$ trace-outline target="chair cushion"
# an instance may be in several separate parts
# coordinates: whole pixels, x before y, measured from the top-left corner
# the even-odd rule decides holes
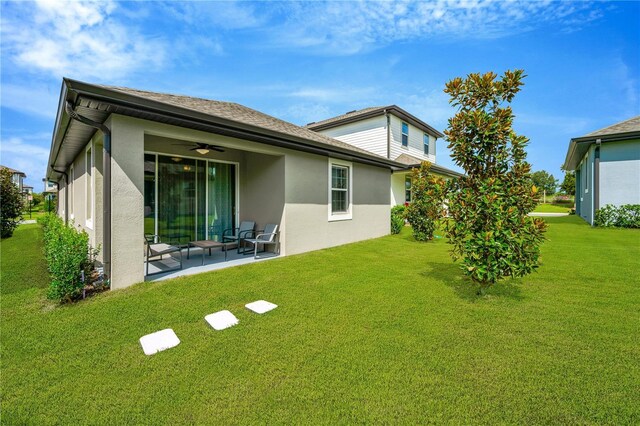
[[[181,249],[175,246],[163,243],[158,243],[156,244],[150,245],[150,253],[153,255],[158,255],[170,253],[179,251]]]

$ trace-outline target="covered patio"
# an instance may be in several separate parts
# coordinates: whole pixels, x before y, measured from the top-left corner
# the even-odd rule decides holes
[[[228,251],[226,261],[225,254],[221,249],[213,249],[210,256],[207,248],[203,249],[191,246],[190,251],[189,259],[187,259],[187,248],[182,249],[182,269],[176,269],[179,267],[178,254],[173,254],[173,256],[165,255],[162,260],[152,260],[149,264],[149,275],[145,276],[145,281],[153,282],[223,269],[231,267],[249,264],[279,258],[279,254],[268,252],[258,253],[257,258],[254,258],[253,253],[247,254],[239,254],[235,248]],[[203,262],[203,250],[204,252],[204,265]]]

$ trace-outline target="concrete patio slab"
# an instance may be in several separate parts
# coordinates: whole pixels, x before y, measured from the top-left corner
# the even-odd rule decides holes
[[[174,270],[179,264],[177,257],[174,253],[173,257],[165,256],[163,260],[151,261],[149,265],[149,274],[155,274],[145,277],[145,281],[158,281],[222,269],[237,266],[258,262],[267,261],[280,256],[272,253],[262,253],[258,259],[254,259],[253,253],[246,255],[238,254],[236,249],[228,251],[226,262],[224,252],[217,250],[213,250],[211,256],[208,255],[208,249],[205,258],[204,265],[202,265],[202,258],[201,249],[192,247],[190,250],[190,258],[187,260],[187,252],[185,248],[182,252],[183,264],[183,269]],[[163,274],[162,271],[168,271]]]

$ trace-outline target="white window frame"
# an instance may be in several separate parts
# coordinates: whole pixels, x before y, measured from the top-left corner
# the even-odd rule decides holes
[[[347,161],[330,158],[328,160],[328,221],[334,221],[351,220],[353,211],[353,164]],[[348,199],[348,207],[346,212],[338,212],[334,213],[332,210],[332,169],[334,165],[347,168],[348,178],[348,185],[347,189]]]
[[[412,186],[412,180],[410,175],[406,173],[404,181],[404,185],[405,203],[410,203],[413,201]],[[410,184],[409,189],[407,189],[406,185],[408,180]],[[409,200],[405,199],[407,198],[407,190],[409,193]]]
[[[426,133],[423,133],[423,153],[426,155],[431,155],[430,148],[430,135]],[[426,146],[426,153],[424,147],[424,146]],[[426,142],[425,140],[426,138]]]
[[[401,145],[408,148],[409,144],[409,131],[410,131],[408,123],[402,121],[401,124]],[[407,143],[405,145],[404,143],[403,138],[406,134]],[[407,131],[405,134],[403,129],[406,124]]]
[[[85,226],[90,229],[93,229],[93,222],[95,206],[95,174],[94,170],[95,156],[95,151],[93,148],[93,141],[90,141],[85,149],[85,203]],[[88,152],[90,155],[86,156]]]
[[[74,203],[75,199],[74,194],[75,169],[74,164],[71,164],[70,169],[70,179],[68,187],[69,205],[69,217],[74,220]]]

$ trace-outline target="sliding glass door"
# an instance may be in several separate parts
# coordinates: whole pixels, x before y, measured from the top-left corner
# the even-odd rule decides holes
[[[190,241],[208,239],[220,242],[223,230],[235,227],[236,183],[236,165],[174,156],[154,154],[145,154],[145,233],[156,233],[164,243],[185,244]]]

